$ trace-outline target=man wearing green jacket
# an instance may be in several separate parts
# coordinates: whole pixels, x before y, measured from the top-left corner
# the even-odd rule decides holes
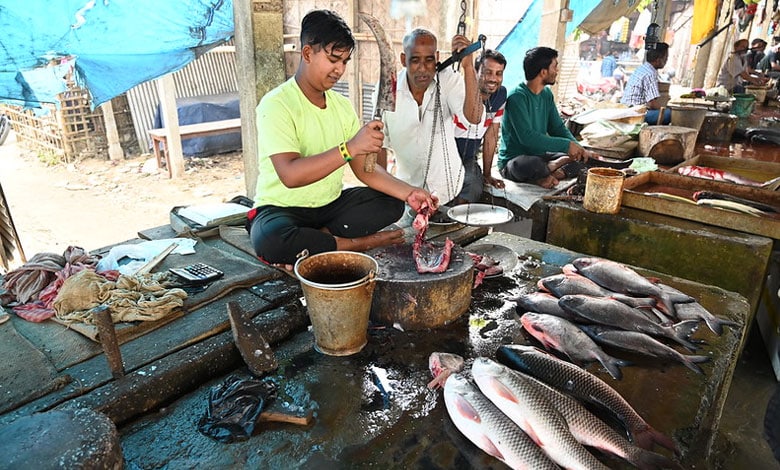
[[[557,51],[547,47],[536,47],[527,51],[523,64],[527,82],[519,85],[510,93],[507,100],[501,137],[501,147],[497,164],[500,173],[504,178],[521,183],[531,183],[547,188],[554,188],[562,178],[575,176],[582,166],[579,162],[587,160],[593,154],[582,147],[565,126],[556,107],[552,92],[547,86],[555,83],[558,71]]]

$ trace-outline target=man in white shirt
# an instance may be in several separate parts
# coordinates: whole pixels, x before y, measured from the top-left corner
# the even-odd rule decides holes
[[[745,57],[748,51],[749,41],[746,39],[741,39],[734,42],[733,51],[721,68],[717,81],[717,85],[725,87],[730,93],[744,93],[745,89],[745,83],[757,85],[762,85],[766,82],[759,77],[754,76],[749,73]]]
[[[463,186],[464,170],[454,138],[454,116],[461,111],[471,124],[479,124],[484,108],[481,102],[473,62],[468,55],[461,63],[462,74],[450,67],[436,72],[438,61],[437,40],[434,34],[426,29],[418,28],[406,35],[403,41],[403,51],[399,57],[405,66],[398,75],[396,94],[396,111],[385,112],[383,117],[385,138],[383,147],[393,149],[396,157],[396,177],[412,185],[426,188],[443,202],[449,202],[457,196]],[[460,51],[471,43],[463,35],[456,35],[452,40],[453,51]],[[377,160],[386,166],[386,152],[383,148]]]

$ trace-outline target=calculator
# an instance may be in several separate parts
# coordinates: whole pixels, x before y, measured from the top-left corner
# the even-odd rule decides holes
[[[190,282],[197,283],[205,283],[219,278],[223,276],[223,272],[213,267],[203,263],[198,263],[178,268],[170,268],[169,271]]]

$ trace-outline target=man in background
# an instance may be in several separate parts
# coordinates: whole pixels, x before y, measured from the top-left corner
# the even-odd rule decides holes
[[[665,103],[661,103],[658,82],[658,71],[664,67],[668,59],[668,53],[669,45],[663,42],[655,43],[655,47],[646,51],[645,57],[646,61],[636,69],[629,79],[620,102],[628,106],[638,106],[643,105],[647,107],[647,111],[645,115],[645,122],[652,125],[658,124],[660,109]],[[669,124],[671,120],[671,110],[667,109],[664,114],[660,124]]]
[[[487,49],[476,64],[480,97],[485,109],[481,122],[477,124],[470,124],[462,113],[457,113],[455,117],[455,139],[465,171],[465,175],[463,188],[456,199],[456,203],[465,202],[476,202],[481,198],[484,182],[496,188],[504,188],[504,182],[491,176],[491,169],[495,152],[497,148],[499,134],[507,97],[507,90],[502,84],[504,71],[507,63],[506,58],[498,51]],[[480,147],[482,147],[482,169],[477,162]]]
[[[765,82],[763,78],[753,75],[748,71],[746,57],[749,43],[747,39],[738,39],[733,46],[733,50],[721,68],[720,72],[717,79],[717,85],[725,87],[730,93],[744,93],[746,84],[763,85]]]
[[[532,183],[548,189],[554,188],[562,178],[575,177],[583,165],[577,162],[586,160],[595,154],[584,149],[576,140],[564,124],[557,109],[552,92],[547,86],[555,84],[558,72],[558,52],[548,47],[536,47],[527,51],[523,64],[526,82],[519,85],[509,94],[501,132],[501,146],[497,165],[500,173],[504,178],[520,183]]]

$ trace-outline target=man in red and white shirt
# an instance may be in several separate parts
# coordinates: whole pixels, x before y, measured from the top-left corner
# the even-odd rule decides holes
[[[481,122],[473,125],[459,112],[455,117],[455,137],[458,149],[465,171],[463,188],[456,198],[456,202],[474,202],[480,199],[483,188],[483,182],[498,188],[504,188],[504,181],[492,177],[491,169],[500,133],[500,126],[504,112],[507,95],[507,89],[502,85],[503,73],[507,63],[505,57],[498,51],[487,49],[477,62],[476,67],[478,73],[480,96],[484,109]],[[482,169],[477,162],[477,156],[482,145]]]

